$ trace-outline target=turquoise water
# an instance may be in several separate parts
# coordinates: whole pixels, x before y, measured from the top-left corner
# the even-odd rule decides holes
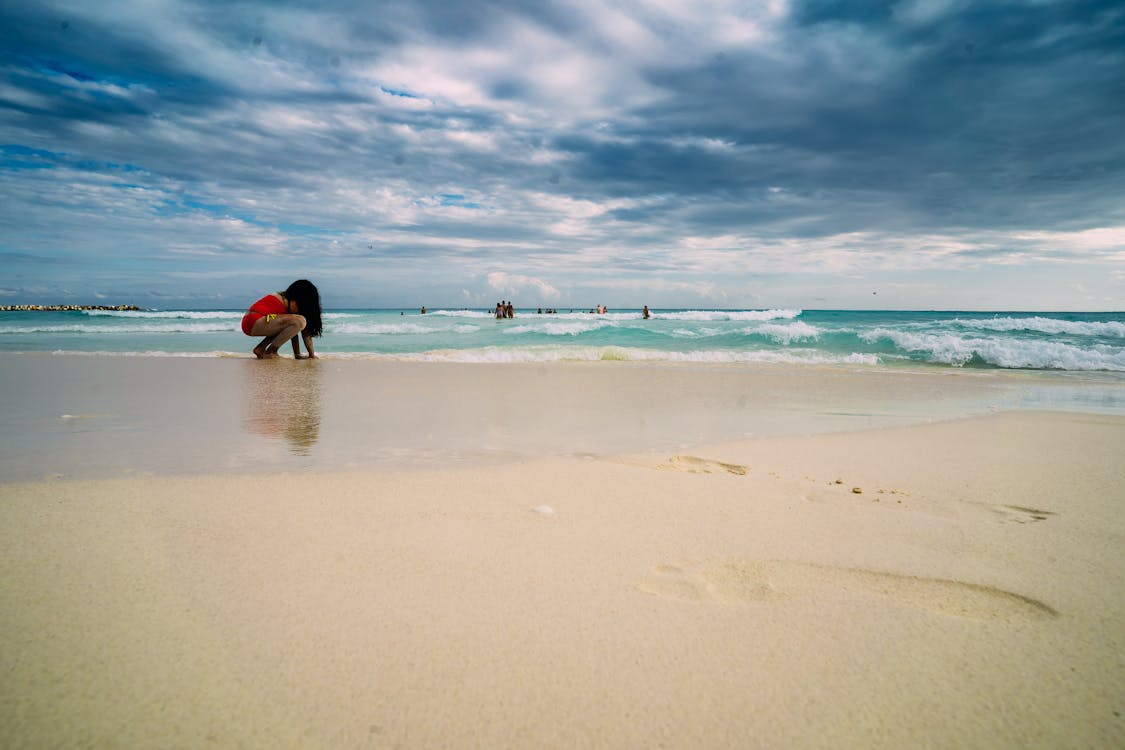
[[[489,310],[435,309],[424,315],[417,310],[338,310],[327,313],[316,351],[327,358],[383,358],[420,361],[492,362],[596,361],[605,360],[731,364],[784,363],[890,367],[903,365],[1125,373],[1125,313],[965,312],[771,310],[656,310],[645,320],[637,309],[599,315],[581,311],[540,314],[535,310],[517,310],[515,319],[496,321]],[[0,352],[21,351],[163,356],[248,356],[254,342],[238,330],[243,311],[199,310],[152,310],[138,311],[0,312]]]

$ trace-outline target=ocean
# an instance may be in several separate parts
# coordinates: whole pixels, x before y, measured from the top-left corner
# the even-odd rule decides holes
[[[643,319],[640,310],[622,310],[601,314],[565,309],[556,314],[540,314],[536,309],[517,309],[515,319],[496,321],[491,311],[459,309],[407,310],[344,309],[327,312],[316,352],[327,358],[367,358],[415,361],[486,362],[627,361],[714,364],[800,364],[874,367],[974,368],[1101,373],[1125,373],[1125,313],[850,311],[782,309],[760,310],[653,310],[650,320]],[[0,351],[149,356],[249,356],[253,341],[239,331],[242,310],[173,310],[105,311],[0,312]]]

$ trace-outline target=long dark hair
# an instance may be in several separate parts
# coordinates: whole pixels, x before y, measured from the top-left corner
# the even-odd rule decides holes
[[[322,331],[321,312],[321,304],[318,290],[309,280],[301,279],[292,283],[283,293],[286,299],[296,302],[298,307],[298,311],[306,320],[305,333],[311,336],[320,336]]]

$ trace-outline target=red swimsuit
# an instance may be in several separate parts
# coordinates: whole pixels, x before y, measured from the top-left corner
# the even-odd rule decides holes
[[[272,293],[265,296],[253,304],[242,320],[241,328],[246,335],[253,335],[251,331],[255,322],[262,317],[266,317],[268,322],[275,315],[288,313],[288,305]]]

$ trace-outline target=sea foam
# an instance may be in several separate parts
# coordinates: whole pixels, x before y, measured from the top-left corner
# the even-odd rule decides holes
[[[713,364],[835,364],[876,365],[880,362],[876,355],[861,353],[831,354],[814,350],[765,350],[749,351],[729,350],[671,351],[614,346],[594,347],[557,346],[518,347],[487,347],[476,349],[437,350],[422,352],[369,355],[373,358],[410,361],[474,363],[526,363],[614,361],[627,362],[654,362]],[[353,354],[349,357],[364,358],[363,354]]]
[[[787,345],[795,341],[814,340],[820,336],[820,330],[802,321],[795,321],[787,324],[781,324],[769,323],[754,327],[744,328],[743,333],[750,335],[764,335],[779,343]]]
[[[1074,321],[1038,316],[1021,318],[1001,317],[986,319],[956,319],[951,322],[963,328],[978,330],[988,330],[1000,332],[1028,331],[1052,334],[1063,334],[1085,336],[1125,337],[1125,323],[1114,321]]]
[[[334,323],[325,331],[329,333],[348,334],[391,335],[427,335],[441,332],[449,329],[430,327],[415,323],[369,323],[356,322],[352,323]]]
[[[922,354],[926,361],[957,366],[976,363],[1004,368],[1125,371],[1125,350],[1106,346],[1078,347],[1063,342],[1004,338],[966,337],[948,333],[922,333],[884,328],[877,328],[859,336],[871,344],[884,339],[903,352]]]
[[[240,320],[243,316],[244,312],[220,311],[120,311],[98,310],[82,310],[82,314],[91,317],[132,318],[151,319],[184,319],[207,320]]]
[[[771,309],[769,310],[733,311],[711,310],[697,310],[677,312],[664,312],[651,314],[654,319],[691,321],[761,321],[781,319],[792,319],[800,316],[803,311],[788,309]]]
[[[74,333],[92,335],[132,333],[201,333],[232,332],[237,330],[237,322],[205,322],[199,323],[181,322],[173,320],[166,323],[157,322],[101,325],[92,323],[86,324],[33,325],[0,326],[0,334],[57,334]]]

